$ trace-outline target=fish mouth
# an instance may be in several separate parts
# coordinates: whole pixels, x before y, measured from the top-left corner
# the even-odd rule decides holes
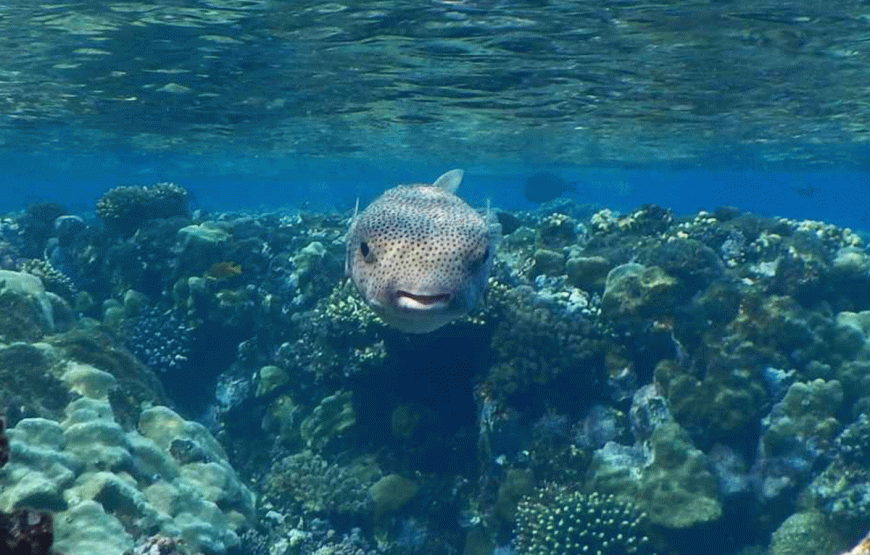
[[[396,304],[403,308],[414,310],[431,310],[446,307],[452,298],[452,294],[421,295],[401,290],[396,291]]]

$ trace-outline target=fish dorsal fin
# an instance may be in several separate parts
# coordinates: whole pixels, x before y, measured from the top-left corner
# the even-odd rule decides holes
[[[357,197],[354,211],[353,216],[351,221],[354,221],[356,218],[358,214],[359,202],[359,197]]]
[[[440,176],[433,184],[434,187],[440,188],[448,192],[455,193],[462,181],[464,173],[463,169],[455,169],[447,172]]]

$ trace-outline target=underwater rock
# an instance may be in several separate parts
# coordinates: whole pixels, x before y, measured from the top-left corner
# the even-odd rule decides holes
[[[637,318],[652,318],[671,313],[674,307],[678,284],[676,279],[668,275],[658,266],[647,267],[636,263],[628,263],[613,268],[607,275],[601,306],[603,314],[613,320],[627,320]]]
[[[374,504],[373,511],[376,522],[385,514],[394,512],[398,510],[415,496],[419,489],[419,485],[414,481],[397,474],[390,474],[383,477],[372,485],[369,489],[369,494]]]
[[[547,249],[537,249],[533,255],[534,263],[530,270],[529,275],[532,279],[540,275],[551,276],[559,276],[565,272],[565,256],[560,252]]]
[[[0,341],[7,343],[18,341],[34,341],[45,335],[55,331],[55,311],[53,302],[39,278],[31,274],[0,269]]]
[[[594,453],[587,475],[587,488],[600,493],[613,495],[617,498],[637,503],[638,507],[649,515],[650,522],[669,528],[687,528],[700,524],[716,521],[723,514],[717,481],[711,471],[710,461],[706,455],[693,446],[687,433],[675,423],[664,423],[655,428],[649,440],[643,448],[619,446],[609,443]]]
[[[741,454],[729,446],[717,443],[711,447],[708,454],[711,461],[711,468],[718,481],[720,491],[726,501],[751,491],[751,485],[748,473],[748,464]]]
[[[634,393],[629,411],[629,420],[632,434],[637,442],[643,442],[649,440],[653,433],[660,425],[674,422],[674,418],[671,413],[666,399],[654,383],[641,387]]]
[[[848,544],[831,529],[824,516],[817,512],[799,512],[788,517],[772,535],[769,551],[770,555],[809,555],[836,554],[848,548]]]
[[[185,226],[178,230],[177,237],[179,253],[180,269],[187,276],[205,272],[208,268],[224,259],[224,252],[230,239],[230,235],[222,229],[209,222]]]
[[[595,450],[600,448],[610,441],[620,442],[628,438],[628,417],[616,408],[600,405],[594,405],[586,414],[577,425],[573,440],[578,447],[589,450]]]
[[[510,523],[514,522],[517,512],[518,505],[524,497],[531,495],[535,490],[535,483],[533,474],[529,469],[509,468],[499,486],[494,507],[495,514],[504,521]]]
[[[603,291],[605,287],[607,275],[612,268],[612,264],[605,258],[601,256],[581,256],[573,254],[566,259],[565,268],[568,280],[568,284],[586,291]]]
[[[57,238],[59,246],[64,247],[69,247],[73,242],[78,234],[85,230],[88,226],[83,219],[77,215],[63,215],[56,218],[53,223],[54,237]]]
[[[840,429],[840,424],[836,418],[843,399],[842,387],[838,381],[817,379],[811,382],[796,382],[790,386],[784,398],[772,408],[770,414],[762,420],[762,431],[756,460],[752,470],[752,477],[756,494],[760,500],[767,502],[793,491],[809,479],[814,465],[820,457],[830,452],[835,438]]]
[[[270,365],[261,367],[257,374],[256,387],[256,395],[259,397],[270,394],[276,389],[286,384],[289,380],[288,374],[282,369],[276,366]]]

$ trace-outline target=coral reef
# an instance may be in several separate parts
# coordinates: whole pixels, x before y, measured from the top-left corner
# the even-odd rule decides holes
[[[150,368],[161,373],[182,371],[188,363],[192,347],[194,327],[188,321],[185,314],[173,307],[168,308],[158,305],[146,305],[140,307],[132,314],[126,316],[121,324],[125,338],[125,343],[132,353]]]
[[[115,420],[108,396],[117,384],[112,375],[85,364],[69,363],[61,379],[78,398],[65,407],[66,418],[60,422],[43,418],[25,418],[10,429],[11,462],[0,482],[4,487],[0,499],[0,509],[7,511],[27,507],[56,512],[56,548],[62,552],[82,554],[119,554],[133,547],[133,535],[146,531],[160,531],[168,535],[183,538],[188,545],[221,554],[239,543],[233,529],[244,525],[253,514],[254,496],[238,479],[227,463],[223,450],[202,426],[187,422],[165,407],[155,406],[142,411],[139,421],[139,432],[126,432]],[[194,459],[179,457],[174,449],[179,443],[191,445],[202,454]]]
[[[103,194],[97,201],[96,212],[110,230],[129,235],[136,231],[143,223],[149,220],[188,215],[187,198],[187,193],[183,188],[171,183],[160,183],[150,187],[123,186],[112,189]]]
[[[275,463],[265,480],[264,489],[267,500],[277,505],[287,507],[289,503],[296,504],[307,513],[319,514],[338,513],[357,515],[365,515],[371,511],[371,500],[369,496],[369,489],[380,476],[380,470],[372,459],[365,458],[355,461],[348,465],[331,464],[315,453],[307,450],[286,457]]]
[[[39,513],[29,509],[24,508],[9,512],[0,512],[0,553],[15,555],[51,555],[55,553],[51,548],[53,543],[53,519],[49,513]],[[10,446],[6,431],[5,420],[0,416],[0,469],[8,463],[10,456]]]
[[[596,451],[590,464],[587,486],[591,490],[613,495],[620,499],[634,501],[649,517],[651,522],[669,528],[686,528],[702,523],[715,521],[722,515],[722,506],[717,482],[712,472],[708,457],[692,445],[687,433],[674,422],[662,424],[656,427],[645,448],[621,448],[612,442]]]
[[[603,555],[642,554],[654,553],[645,528],[645,514],[632,504],[620,501],[613,495],[585,494],[549,486],[521,502],[517,510],[517,547],[520,555],[580,555],[586,553],[598,553]]]
[[[0,218],[0,394],[10,425],[12,457],[3,472],[2,511],[21,507],[54,512],[57,545],[73,553],[182,553],[186,550],[233,555],[299,555],[305,553],[473,554],[544,553],[555,550],[534,527],[565,505],[647,513],[642,534],[655,540],[656,551],[686,555],[702,543],[712,554],[795,553],[842,548],[870,529],[868,460],[870,397],[870,256],[856,233],[823,223],[759,217],[728,208],[684,216],[650,205],[622,214],[561,199],[530,212],[498,215],[504,236],[496,255],[487,296],[479,309],[429,335],[409,337],[385,327],[342,277],[347,213],[188,213],[183,188],[163,184],[110,190],[97,204],[98,221],[48,205]],[[607,526],[594,538],[627,552]],[[575,541],[553,515],[559,545]],[[575,484],[577,491],[542,486],[548,483]],[[259,507],[244,482],[263,495]]]

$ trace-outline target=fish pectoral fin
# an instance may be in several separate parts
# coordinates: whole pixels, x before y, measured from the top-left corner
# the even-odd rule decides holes
[[[464,170],[460,169],[453,169],[440,176],[433,184],[433,186],[444,190],[451,193],[455,193],[462,181],[464,173]]]

